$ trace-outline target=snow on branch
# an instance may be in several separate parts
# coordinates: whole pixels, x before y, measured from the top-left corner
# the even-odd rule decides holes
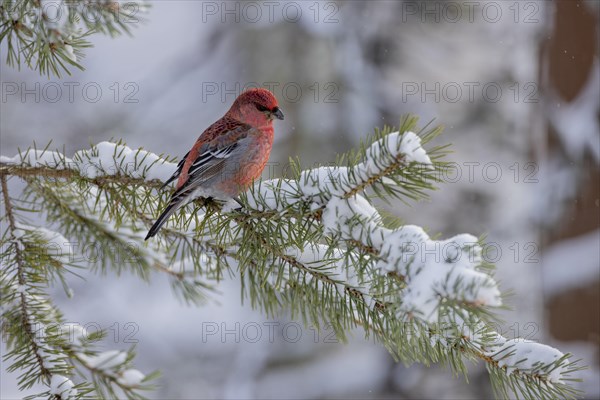
[[[165,181],[176,170],[176,165],[158,155],[140,149],[134,150],[121,143],[101,142],[89,149],[76,152],[72,158],[68,158],[62,153],[56,151],[29,149],[12,157],[0,156],[0,166],[7,168],[14,167],[40,169],[45,167],[60,171],[65,170],[79,174],[82,178],[94,179],[99,177],[124,176],[135,179],[141,179],[147,181]]]
[[[558,350],[552,347],[520,338],[508,340],[498,335],[496,343],[486,352],[486,355],[497,361],[499,367],[505,369],[508,374],[524,374],[532,376],[544,376],[549,382],[556,383],[563,383],[563,375],[568,374],[569,362],[566,356]]]
[[[421,139],[414,133],[409,131],[402,134],[395,132],[386,135],[373,143],[364,153],[364,159],[355,165],[347,167],[323,167],[301,172],[298,180],[273,180],[260,183],[248,200],[249,205],[260,210],[282,211],[300,205],[312,210],[320,210],[322,225],[326,234],[349,243],[357,243],[368,249],[374,260],[367,267],[380,274],[393,273],[401,277],[407,285],[403,291],[399,311],[405,314],[417,315],[429,322],[436,322],[441,304],[449,299],[477,306],[501,306],[501,298],[497,284],[489,274],[479,269],[482,263],[480,242],[472,235],[464,234],[442,241],[433,240],[418,226],[407,225],[395,230],[385,228],[377,211],[368,200],[359,193],[386,178],[394,183],[401,178],[393,172],[416,166],[414,174],[422,173],[421,169],[434,170],[431,160],[421,145]]]
[[[213,283],[218,284],[224,274],[239,275],[244,295],[270,315],[286,307],[316,325],[325,320],[332,324],[339,338],[344,338],[349,329],[359,325],[383,343],[395,357],[408,361],[448,363],[455,371],[466,373],[463,357],[484,360],[499,394],[508,398],[510,391],[531,399],[538,395],[567,398],[577,392],[567,384],[579,367],[556,349],[538,343],[502,338],[488,324],[494,308],[502,305],[501,294],[490,267],[482,258],[482,242],[468,233],[435,241],[421,228],[412,224],[390,229],[374,206],[374,199],[420,199],[432,188],[443,165],[444,146],[425,151],[423,146],[441,131],[437,128],[416,130],[416,118],[406,118],[399,130],[383,129],[358,151],[341,157],[337,166],[303,170],[294,162],[295,176],[259,182],[241,197],[243,208],[225,211],[206,201],[189,204],[178,211],[159,233],[155,242],[143,242],[143,234],[168,199],[168,191],[156,191],[177,167],[171,160],[142,150],[133,150],[121,143],[102,142],[69,158],[59,152],[30,150],[10,158],[0,157],[0,177],[18,176],[26,180],[28,199],[43,206],[49,220],[57,224],[66,238],[100,243],[107,248],[131,245],[129,252],[135,256],[135,265],[125,265],[108,250],[102,271],[131,269],[146,279],[150,268],[171,275],[185,300],[194,301]],[[124,354],[85,354],[73,355],[78,363],[94,371],[104,371],[99,360],[122,359]],[[115,385],[145,381],[142,374],[127,367],[103,375]],[[40,231],[35,240],[55,240],[51,232]],[[14,224],[13,236],[26,226]]]
[[[421,145],[419,137],[412,132],[400,133],[394,132],[374,142],[365,153],[362,161],[352,166],[344,167],[324,167],[301,172],[298,179],[276,179],[259,183],[247,199],[250,206],[259,210],[293,214],[303,209],[318,214],[324,233],[336,243],[340,240],[345,242],[349,251],[355,248],[368,253],[371,258],[364,264],[356,266],[351,263],[344,265],[346,281],[356,288],[371,309],[379,308],[384,301],[372,301],[380,291],[374,275],[392,275],[401,278],[405,286],[396,298],[386,296],[384,300],[396,302],[396,317],[410,321],[415,317],[428,324],[433,324],[448,317],[440,318],[440,312],[448,302],[472,308],[498,307],[502,305],[501,294],[497,283],[483,263],[481,241],[469,234],[461,234],[445,240],[432,240],[422,228],[408,224],[397,229],[386,229],[378,212],[367,199],[359,194],[375,184],[399,185],[399,173],[418,175],[435,168]],[[510,375],[515,373],[541,380],[540,391],[550,385],[562,384],[561,376],[573,371],[575,363],[570,363],[565,355],[551,347],[518,339],[508,340],[487,329],[493,340],[489,342],[491,350],[480,344],[483,336],[468,339],[475,354]],[[331,277],[342,277],[339,264]],[[335,284],[339,291],[341,284],[338,279]],[[420,168],[410,171],[416,163]],[[399,171],[400,167],[409,171]]]

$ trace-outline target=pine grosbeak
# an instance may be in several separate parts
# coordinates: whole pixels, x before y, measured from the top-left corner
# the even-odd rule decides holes
[[[169,204],[148,232],[146,239],[153,237],[172,214],[180,207],[196,197],[215,198],[221,200],[228,200],[235,197],[242,191],[248,188],[255,179],[259,178],[268,160],[272,146],[274,132],[272,123],[275,118],[283,120],[283,114],[274,95],[268,90],[259,88],[246,90],[240,94],[226,114],[203,132],[190,150],[179,163],[175,172],[164,184],[163,188],[171,182],[177,179],[176,189],[172,195]]]

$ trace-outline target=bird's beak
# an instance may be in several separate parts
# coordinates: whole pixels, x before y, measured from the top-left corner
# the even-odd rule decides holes
[[[284,115],[279,107],[277,107],[272,111],[272,115],[276,118],[280,120],[284,120]]]

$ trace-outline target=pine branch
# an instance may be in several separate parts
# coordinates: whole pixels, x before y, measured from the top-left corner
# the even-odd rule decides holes
[[[76,346],[63,335],[62,329],[64,322],[61,315],[49,301],[44,291],[50,280],[60,279],[66,287],[65,274],[68,270],[69,258],[68,254],[53,254],[49,252],[49,244],[64,244],[67,240],[44,228],[31,227],[17,222],[15,210],[23,211],[24,207],[15,207],[9,194],[6,176],[1,176],[0,180],[7,228],[2,239],[4,265],[0,273],[0,288],[2,303],[2,321],[1,328],[9,350],[4,359],[13,363],[7,369],[13,371],[19,370],[23,371],[19,378],[19,384],[22,389],[31,388],[36,382],[49,386],[49,390],[33,397],[46,396],[50,398],[82,398],[93,392],[102,393],[115,385],[121,388],[123,393],[130,398],[142,398],[133,390],[151,388],[145,383],[139,382],[133,386],[127,384],[127,376],[131,380],[132,373],[125,370],[118,372],[125,377],[97,382],[94,388],[85,380],[76,385],[71,381],[74,367],[73,363],[84,352],[89,353],[91,349],[89,344]],[[133,373],[134,378],[139,377],[141,373]],[[144,382],[155,377],[154,375],[146,378]],[[131,363],[131,356],[126,362]]]
[[[457,373],[466,374],[464,359],[485,361],[498,397],[508,397],[513,393],[527,398],[544,397],[575,397],[579,393],[567,384],[579,367],[559,351],[540,344],[505,340],[490,328],[495,308],[501,305],[501,296],[489,265],[481,257],[482,242],[470,235],[459,235],[446,240],[433,240],[421,228],[409,225],[388,228],[371,202],[374,198],[422,199],[438,180],[446,147],[432,148],[427,154],[422,147],[440,132],[440,127],[416,129],[417,118],[407,117],[397,132],[388,127],[378,132],[356,152],[341,157],[339,166],[302,171],[298,163],[291,164],[297,174],[292,178],[259,182],[241,197],[242,209],[226,211],[205,200],[179,209],[151,244],[143,243],[143,234],[169,199],[167,192],[155,190],[176,168],[168,159],[140,150],[131,150],[122,143],[101,143],[68,159],[61,153],[31,150],[12,158],[0,158],[0,177],[19,176],[27,183],[26,198],[35,204],[44,204],[48,217],[70,238],[101,243],[107,248],[119,248],[133,242],[136,262],[126,266],[109,253],[100,263],[101,271],[131,271],[148,280],[150,270],[169,274],[185,301],[197,302],[227,274],[240,277],[244,296],[270,316],[287,309],[315,327],[328,320],[342,340],[349,329],[358,326],[384,344],[395,358],[410,362],[447,364]],[[437,248],[431,259],[419,253],[419,248]]]
[[[25,278],[25,265],[23,257],[22,250],[18,244],[20,242],[15,234],[16,228],[16,224],[7,185],[6,179],[3,175],[0,179],[6,215],[8,219],[8,229],[15,256],[17,281],[20,289],[19,298],[19,307],[21,312],[20,321],[20,325],[24,333],[36,362],[39,371],[36,375],[47,383],[50,381],[51,373],[49,369],[45,366],[40,347],[35,335],[31,322],[36,320],[29,311],[26,295],[24,289],[27,282]],[[36,381],[31,379],[23,384],[26,387],[31,386]]]
[[[77,170],[61,170],[48,166],[29,167],[25,166],[16,166],[11,164],[0,162],[0,177],[8,177],[13,176],[21,178],[33,177],[74,179],[83,178]],[[121,175],[115,175],[111,176],[102,176],[88,180],[90,183],[100,187],[113,183],[136,185],[142,185],[151,188],[159,189],[162,185],[162,181],[156,180],[148,181],[138,178],[133,178]]]
[[[37,70],[41,75],[61,77],[63,73],[70,75],[73,67],[84,70],[81,60],[84,56],[84,50],[92,46],[88,39],[90,35],[98,33],[106,34],[114,37],[124,33],[131,34],[131,28],[142,21],[142,16],[149,8],[145,2],[135,1],[120,3],[113,1],[95,0],[58,2],[50,4],[42,1],[18,1],[4,0],[0,5],[0,42],[6,42],[7,53],[6,64],[20,69],[22,64],[26,64],[30,69]]]

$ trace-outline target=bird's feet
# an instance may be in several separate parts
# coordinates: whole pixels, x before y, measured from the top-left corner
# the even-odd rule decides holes
[[[205,207],[207,210],[219,212],[224,212],[237,211],[241,210],[244,206],[238,197],[226,200],[213,198],[214,197],[200,197],[193,200],[195,204],[199,207]]]

